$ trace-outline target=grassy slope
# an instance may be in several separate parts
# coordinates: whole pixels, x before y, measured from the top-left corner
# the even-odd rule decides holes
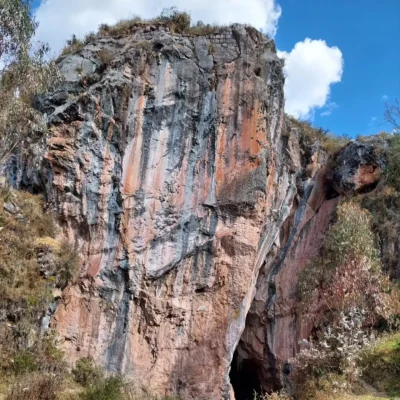
[[[365,381],[373,386],[378,390],[386,393],[391,397],[400,397],[400,333],[398,333],[381,340],[371,351],[367,353],[363,360],[364,374],[363,373]]]

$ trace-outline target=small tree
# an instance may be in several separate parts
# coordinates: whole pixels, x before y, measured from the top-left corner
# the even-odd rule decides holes
[[[317,325],[339,312],[346,312],[353,307],[361,308],[365,310],[371,320],[377,317],[388,317],[394,304],[391,297],[391,284],[389,280],[381,271],[381,266],[370,225],[370,216],[368,212],[353,202],[342,203],[338,208],[337,220],[328,231],[319,257],[313,260],[302,273],[299,280],[298,291],[302,312],[312,317]]]
[[[303,399],[310,398],[314,398],[313,390],[324,389],[326,378],[332,386],[328,390],[332,390],[348,389],[361,374],[359,363],[362,353],[366,347],[373,343],[374,336],[363,328],[365,321],[366,314],[362,310],[355,308],[351,308],[347,313],[341,312],[337,321],[335,324],[322,327],[319,334],[318,340],[310,341],[305,340],[300,343],[301,347],[301,351],[292,362],[295,369],[294,391],[297,397]]]
[[[32,133],[45,131],[45,124],[40,113],[35,110],[32,106],[34,96],[47,90],[60,79],[57,69],[54,62],[46,62],[45,57],[49,50],[47,44],[38,44],[34,50],[32,46],[32,38],[38,25],[30,11],[30,0],[0,0],[0,164],[8,156],[17,145],[29,139]]]
[[[385,120],[393,126],[394,130],[398,133],[400,133],[400,103],[398,99],[396,99],[393,104],[388,104],[387,102],[385,106],[386,108],[384,115]]]

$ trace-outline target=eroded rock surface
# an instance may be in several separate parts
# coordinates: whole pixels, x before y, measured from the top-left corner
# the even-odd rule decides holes
[[[267,387],[280,386],[286,360],[296,353],[298,339],[309,334],[310,326],[297,319],[295,299],[296,276],[318,250],[335,210],[339,194],[346,194],[349,181],[352,191],[371,185],[379,178],[379,166],[360,156],[352,171],[340,172],[349,155],[337,160],[333,183],[327,179],[327,155],[317,147],[307,151],[311,158],[306,159],[299,143],[299,131],[285,127],[282,65],[275,52],[274,43],[251,28],[236,25],[206,36],[173,35],[159,25],[154,31],[139,29],[128,37],[100,39],[61,60],[60,67],[66,78],[64,85],[37,105],[48,115],[52,134],[36,146],[36,158],[15,158],[10,171],[13,184],[45,191],[49,202],[60,215],[66,235],[78,245],[82,259],[81,275],[77,283],[66,289],[52,322],[64,341],[62,345],[70,363],[89,355],[110,371],[118,371],[134,378],[138,385],[158,394],[178,394],[184,399],[233,399],[229,376],[233,355],[241,337],[238,355],[260,362],[259,374]]]
[[[376,187],[380,178],[382,161],[372,145],[352,141],[333,157],[332,161],[327,160],[326,165],[317,172],[314,179],[308,180],[298,186],[303,194],[299,201],[295,201],[290,215],[281,228],[279,238],[275,243],[260,272],[257,284],[257,291],[247,317],[246,326],[237,350],[237,357],[240,361],[251,360],[255,366],[262,389],[267,391],[279,390],[286,385],[290,385],[290,374],[291,370],[290,360],[294,358],[299,350],[299,342],[303,339],[308,339],[314,327],[311,318],[306,319],[298,312],[296,289],[299,275],[312,259],[316,257],[324,241],[325,235],[330,225],[334,221],[336,208],[341,198],[347,199],[355,194]]]

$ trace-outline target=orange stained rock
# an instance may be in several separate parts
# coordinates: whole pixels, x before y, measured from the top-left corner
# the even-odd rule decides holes
[[[140,182],[139,176],[142,150],[144,110],[147,99],[145,95],[139,97],[135,106],[135,122],[133,132],[133,137],[130,143],[128,144],[124,158],[123,165],[123,173],[122,177],[121,190],[123,194],[131,194],[135,193],[139,186]]]
[[[89,264],[87,270],[87,275],[90,277],[94,277],[99,273],[101,265],[102,257],[102,255],[100,254],[95,254],[90,257]]]
[[[360,190],[366,187],[379,181],[381,175],[381,171],[380,168],[375,165],[361,165],[358,170],[357,173],[354,178],[354,182],[356,186],[356,189]]]

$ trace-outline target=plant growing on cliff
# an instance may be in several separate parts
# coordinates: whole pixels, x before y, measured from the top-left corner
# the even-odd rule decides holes
[[[389,138],[388,142],[389,144],[386,156],[386,167],[384,171],[385,177],[388,184],[397,190],[400,190],[400,131],[399,133],[395,133]]]
[[[36,400],[57,400],[62,387],[62,378],[60,375],[50,374],[34,373],[27,376],[21,377],[11,386],[10,390],[5,399],[6,400],[19,400],[23,399]]]
[[[159,16],[151,19],[143,19],[136,15],[129,18],[122,19],[113,25],[103,24],[100,25],[97,34],[91,33],[82,39],[79,38],[74,35],[67,41],[67,44],[62,51],[62,56],[77,52],[96,37],[119,37],[128,35],[140,28],[148,27],[152,30],[157,29],[158,25],[169,29],[171,34],[205,35],[216,34],[224,27],[219,25],[209,24],[204,24],[201,20],[192,25],[190,14],[179,11],[176,7],[172,7],[163,10]],[[252,29],[250,26],[246,29]]]
[[[4,160],[17,145],[31,138],[34,133],[41,132],[46,128],[41,115],[32,106],[34,96],[45,91],[61,78],[54,63],[45,61],[45,56],[49,49],[45,44],[39,45],[36,49],[32,48],[31,40],[38,25],[30,13],[30,0],[0,0],[0,62],[3,66],[0,70],[0,163]]]
[[[315,399],[318,391],[338,392],[350,389],[356,380],[361,374],[359,363],[366,348],[374,342],[374,336],[363,328],[365,321],[366,315],[361,309],[351,308],[347,313],[341,312],[336,322],[332,325],[322,327],[316,340],[300,342],[301,351],[292,362],[295,368],[295,383],[294,392],[297,399]]]
[[[102,370],[94,365],[93,359],[89,357],[83,358],[77,361],[75,368],[71,371],[75,381],[83,386],[88,386],[100,380],[104,379],[104,374]]]
[[[66,240],[62,241],[58,250],[54,261],[55,265],[57,287],[63,289],[69,284],[73,283],[77,277],[79,269],[79,263],[80,259],[75,246],[72,245]]]
[[[299,120],[292,116],[286,114],[286,122],[289,127],[294,127],[300,130],[300,140],[304,147],[311,147],[312,143],[319,142],[321,146],[328,154],[332,155],[345,146],[349,142],[349,138],[345,135],[341,136],[333,135],[327,130],[321,127],[314,126],[307,121]]]
[[[0,385],[4,379],[17,380],[9,395],[9,399],[19,398],[20,390],[25,390],[27,398],[36,398],[45,399],[48,394],[42,392],[43,380],[38,378],[40,374],[45,375],[52,374],[54,380],[59,381],[59,376],[64,374],[63,354],[56,348],[56,339],[48,330],[46,334],[40,333],[41,321],[53,299],[53,291],[57,286],[62,287],[75,275],[78,257],[74,247],[55,239],[56,229],[52,216],[43,212],[43,203],[39,197],[25,192],[14,190],[0,184],[0,311],[1,321],[7,323],[0,323]],[[23,385],[32,378],[32,382],[27,386]]]
[[[339,205],[337,213],[337,220],[328,231],[319,257],[315,258],[301,274],[298,285],[298,291],[302,312],[313,317],[315,323],[319,324],[326,318],[331,318],[337,312],[344,312],[354,307],[363,308],[372,322],[378,317],[388,318],[391,313],[395,302],[391,284],[389,280],[381,271],[381,266],[370,225],[371,219],[369,213],[353,202],[347,202]]]
[[[123,400],[122,392],[124,384],[122,377],[118,376],[111,376],[98,381],[97,381],[92,385],[87,388],[80,396],[81,400]]]

